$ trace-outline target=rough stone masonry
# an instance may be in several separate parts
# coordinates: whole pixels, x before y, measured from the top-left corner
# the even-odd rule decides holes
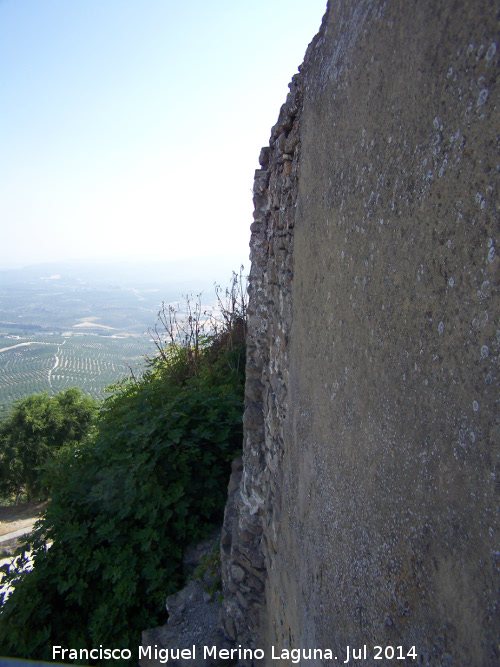
[[[272,649],[331,648],[338,661],[302,660],[301,664],[340,664],[352,649],[367,645],[372,664],[404,664],[394,659],[373,662],[373,645],[415,647],[419,658],[404,665],[500,665],[500,571],[499,509],[500,499],[500,307],[500,144],[500,2],[478,0],[330,0],[320,31],[310,46],[271,135],[270,146],[262,150],[254,187],[255,210],[251,241],[250,308],[243,467],[239,487],[228,506],[222,541],[224,588],[224,627],[228,636],[245,646],[264,648],[268,666]]]

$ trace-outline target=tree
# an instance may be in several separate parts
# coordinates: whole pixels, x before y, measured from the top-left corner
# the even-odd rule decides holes
[[[19,401],[15,404],[9,417],[0,424],[0,489],[4,496],[16,495],[16,503],[22,493],[26,494],[28,501],[43,494],[42,475],[49,461],[64,448],[75,448],[88,436],[97,415],[97,405],[92,399],[85,397],[78,388],[72,388],[51,397],[46,393],[32,395]]]

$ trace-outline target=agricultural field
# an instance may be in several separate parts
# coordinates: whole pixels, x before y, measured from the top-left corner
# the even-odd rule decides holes
[[[53,394],[76,385],[86,394],[97,400],[102,400],[107,394],[105,388],[132,374],[140,375],[146,366],[145,354],[154,355],[155,347],[148,337],[127,337],[115,338],[108,336],[87,335],[83,336],[26,336],[14,338],[0,335],[0,418],[5,416],[13,402],[33,393],[47,392]]]
[[[10,270],[0,270],[0,418],[5,417],[14,402],[31,394],[47,391],[50,395],[75,385],[94,399],[101,400],[107,395],[106,388],[131,374],[140,375],[146,366],[145,355],[154,355],[156,351],[149,332],[153,331],[163,304],[174,304],[180,318],[186,316],[184,295],[204,293],[202,310],[213,307],[217,303],[212,276],[218,277],[202,265],[187,263],[153,264],[136,263],[123,265],[74,264],[40,265]],[[164,327],[160,326],[156,334],[166,341]],[[217,269],[230,277],[222,261]]]

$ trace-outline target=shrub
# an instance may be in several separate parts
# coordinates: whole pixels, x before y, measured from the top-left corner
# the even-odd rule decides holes
[[[17,402],[12,409],[10,415],[0,423],[0,491],[4,496],[15,495],[16,502],[23,493],[28,501],[45,497],[48,491],[47,485],[42,483],[43,474],[49,462],[65,448],[73,448],[82,443],[91,432],[96,417],[97,405],[92,399],[85,397],[79,389],[75,387],[59,393],[52,397],[45,393],[32,395]]]
[[[30,539],[34,557],[34,571],[18,575],[14,593],[5,601],[0,619],[0,654],[28,658],[51,659],[52,644],[70,648],[129,647],[135,657],[141,630],[165,621],[164,598],[182,587],[181,556],[186,546],[206,535],[222,518],[231,461],[241,446],[244,372],[244,301],[243,307],[230,313],[223,308],[223,325],[186,343],[174,341],[151,362],[142,380],[131,379],[104,403],[94,441],[58,459],[51,472],[57,481],[44,519]],[[45,549],[46,540],[54,541],[50,549]]]

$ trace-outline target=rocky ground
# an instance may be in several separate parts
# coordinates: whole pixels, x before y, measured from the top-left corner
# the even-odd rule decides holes
[[[164,656],[158,651],[184,649],[191,652],[188,658],[178,657],[169,653],[168,664],[186,667],[206,667],[222,664],[220,660],[205,656],[204,647],[217,647],[217,652],[224,648],[228,649],[233,646],[223,635],[220,629],[221,597],[220,582],[220,560],[219,556],[220,530],[214,535],[187,552],[184,558],[184,569],[189,578],[187,586],[178,593],[167,598],[166,603],[169,619],[167,625],[142,632],[142,650],[151,647],[151,655],[142,658],[140,662],[141,667],[155,667],[164,663]]]

